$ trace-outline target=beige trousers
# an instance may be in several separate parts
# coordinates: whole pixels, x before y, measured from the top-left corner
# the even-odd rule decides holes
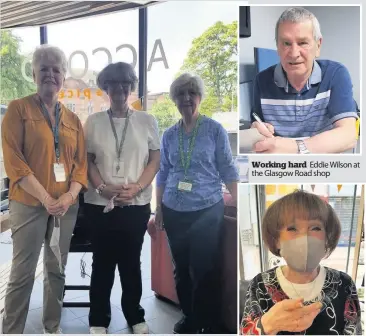
[[[53,333],[57,331],[60,325],[65,279],[65,274],[60,273],[58,261],[50,247],[50,240],[54,224],[53,217],[48,214],[45,208],[25,205],[15,201],[10,201],[10,227],[12,232],[13,246],[13,255],[11,271],[6,294],[4,312],[2,333],[7,334],[23,334],[29,308],[31,293],[33,288],[36,268],[42,246],[44,242],[44,286],[43,309],[43,324],[46,332]],[[60,218],[60,247],[62,262],[65,267],[78,211],[78,204],[70,207],[66,214]]]

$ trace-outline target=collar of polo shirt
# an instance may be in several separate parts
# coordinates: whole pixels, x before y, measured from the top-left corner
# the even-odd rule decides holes
[[[274,81],[277,86],[280,87],[284,88],[285,92],[288,93],[289,91],[289,83],[286,74],[283,69],[281,63],[280,63],[275,67],[274,76]],[[312,72],[309,78],[306,83],[306,90],[310,90],[310,85],[314,85],[320,83],[321,81],[322,71],[318,63],[314,60],[314,64]]]

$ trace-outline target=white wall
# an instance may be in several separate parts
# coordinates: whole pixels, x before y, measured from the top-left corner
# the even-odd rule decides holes
[[[250,10],[251,18],[251,37],[247,38],[241,38],[239,41],[239,79],[240,83],[244,82],[252,81],[255,75],[254,58],[254,47],[276,49],[275,38],[275,26],[279,16],[288,7],[266,6],[251,6]],[[252,82],[240,84],[239,105],[240,117],[248,120],[249,116],[252,97]]]
[[[305,8],[312,12],[318,18],[323,36],[323,43],[322,45],[320,59],[330,59],[341,63],[345,65],[350,73],[352,79],[354,90],[354,98],[360,106],[360,6],[334,6],[330,7],[324,6],[307,6]]]
[[[254,67],[254,47],[276,49],[275,38],[275,26],[278,19],[281,14],[287,7],[267,6],[250,6],[251,22],[251,37],[247,38],[241,38],[239,41],[239,51],[240,73],[239,77],[241,82],[253,79],[255,73],[253,71],[247,71],[247,65]]]
[[[359,7],[355,6],[344,7],[340,6],[309,6],[304,8],[306,8],[314,13],[319,20],[323,37],[323,44],[320,57],[322,59],[328,59],[340,62],[348,68],[351,76],[354,88],[354,97],[359,105],[360,89],[360,11]],[[255,74],[254,61],[254,47],[276,49],[275,40],[275,26],[278,19],[287,6],[251,6],[251,38],[241,38],[239,41],[239,77],[240,83],[250,81],[254,78]],[[251,105],[251,92],[252,88],[251,84],[240,84],[240,109],[239,109],[241,117],[248,113]]]

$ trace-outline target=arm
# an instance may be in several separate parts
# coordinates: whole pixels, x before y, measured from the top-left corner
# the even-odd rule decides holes
[[[92,153],[87,153],[88,167],[88,178],[92,185],[95,189],[99,186],[104,183],[104,182],[98,169],[94,161],[95,159],[95,155]]]
[[[90,115],[84,125],[85,139],[87,154],[87,158],[88,166],[87,173],[88,179],[94,189],[105,183],[100,173],[98,168],[95,163],[95,153],[93,141],[93,133],[94,131],[91,117]],[[118,187],[113,185],[107,185],[103,190],[101,196],[109,200],[114,196],[115,196],[119,193],[117,191]]]
[[[225,184],[230,193],[230,194],[232,198],[232,204],[233,206],[237,206],[237,199],[238,201],[237,194],[237,182],[230,182],[232,183],[227,183]]]
[[[294,333],[302,332],[307,329],[312,325],[314,320],[319,313],[322,306],[321,302],[315,302],[309,305],[303,305],[303,298],[293,299],[287,299],[283,298],[279,300],[274,301],[264,285],[261,273],[251,281],[248,288],[243,316],[241,322],[241,327],[240,332],[244,335],[275,335],[282,331]]]
[[[336,121],[334,124],[334,129],[330,130],[314,136],[310,138],[305,140],[305,144],[311,153],[340,153],[355,147],[357,142],[356,123],[356,118],[346,118]],[[296,147],[296,154],[297,152],[297,145]]]
[[[144,189],[151,184],[159,170],[160,160],[160,151],[158,150],[149,150],[149,159],[148,163],[138,181],[138,182],[141,186],[142,189]]]
[[[87,163],[87,157],[85,140],[84,135],[83,128],[79,119],[78,120],[78,129],[77,148],[74,160],[73,170],[72,171],[70,181],[71,181],[69,191],[72,195],[75,200],[83,187],[87,191],[87,172],[88,168]]]
[[[156,188],[156,206],[157,208],[161,208],[162,200],[164,192],[165,186],[166,185],[162,185],[157,187]]]
[[[254,278],[249,284],[245,299],[245,306],[243,315],[241,320],[240,329],[240,335],[263,335],[265,334],[260,321],[263,314],[262,308],[260,306],[260,302],[257,293],[258,285]],[[275,334],[273,330],[268,330],[267,333],[270,334]]]
[[[237,167],[235,165],[232,155],[229,139],[228,135],[225,129],[220,125],[216,141],[216,148],[215,152],[217,168],[220,176],[223,181],[230,192],[234,204],[236,204],[237,198],[237,183],[239,180],[239,175]]]
[[[160,169],[157,175],[156,184],[156,203],[155,220],[155,224],[159,229],[163,229],[163,221],[161,207],[166,183],[169,173],[171,166],[169,160],[168,149],[168,145],[166,139],[166,132],[164,132],[161,144]]]
[[[93,126],[91,116],[89,116],[86,121],[84,125],[85,140],[87,155],[87,176],[92,185],[95,189],[99,186],[104,183],[104,182],[98,169],[95,163],[95,154],[93,143]]]
[[[344,118],[346,119],[339,120],[334,123],[334,129],[321,133],[304,140],[305,143],[310,153],[318,153],[322,154],[327,153],[341,153],[347,150],[354,148],[356,144],[356,119],[352,118]],[[295,140],[290,138],[275,137],[273,138],[268,138],[257,143],[254,147],[254,151],[261,153],[281,153],[298,154],[298,147]]]
[[[2,136],[2,142],[5,170],[7,175],[14,184],[19,183],[20,187],[28,193],[43,203],[46,197],[49,197],[49,194],[36,178],[33,172],[26,161],[22,151],[24,139],[24,123],[22,119],[19,105],[16,101],[12,101],[9,105],[6,113],[3,119],[1,130]]]
[[[357,141],[356,118],[357,118],[356,105],[353,98],[352,84],[350,76],[346,68],[342,65],[336,72],[333,79],[334,84],[331,88],[330,99],[327,108],[329,117],[334,127],[333,129],[316,135],[305,140],[305,143],[310,153],[340,153],[355,147]],[[256,144],[254,151],[266,153],[298,153],[298,148],[294,139],[277,137],[279,138],[266,139]]]
[[[350,277],[349,282],[345,282],[346,287],[345,290],[347,294],[344,311],[344,316],[345,326],[343,334],[346,335],[362,335],[361,310],[356,287],[354,283]]]
[[[95,189],[105,183],[100,173],[98,168],[95,163],[95,154],[87,152],[88,168],[88,178],[94,188]],[[111,184],[107,184],[102,191],[103,192],[99,195],[101,196],[108,200],[109,200],[113,197],[118,195],[120,191],[121,187],[121,186]],[[128,202],[124,200],[124,202],[120,201],[122,203],[123,203],[127,204]]]
[[[154,116],[149,115],[150,120],[149,121],[148,137],[149,157],[148,163],[138,181],[138,182],[142,189],[143,189],[150,185],[154,179],[156,175],[159,170],[160,162],[160,148],[159,131],[157,122]]]
[[[36,198],[37,198],[43,205],[46,200],[50,198],[50,196],[43,186],[40,183],[33,174],[24,177],[20,179],[18,183],[19,183],[20,187],[24,190],[29,194]]]
[[[160,208],[162,201],[163,196],[166,182],[168,177],[171,166],[169,160],[168,145],[166,137],[167,139],[167,134],[168,133],[164,132],[161,143],[160,158],[160,167],[159,171],[157,175],[156,184],[156,202],[157,208]]]

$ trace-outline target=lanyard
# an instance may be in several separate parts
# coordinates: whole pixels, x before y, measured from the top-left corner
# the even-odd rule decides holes
[[[118,160],[119,162],[124,143],[128,125],[129,121],[129,110],[127,111],[126,120],[122,135],[120,143],[118,145],[118,138],[115,126],[113,121],[112,112],[110,108],[107,113],[108,113],[112,130],[115,138],[116,144],[116,152]]]
[[[185,157],[184,149],[183,134],[183,122],[182,122],[180,127],[179,128],[179,148],[181,160],[181,163],[184,169],[184,179],[186,179],[187,175],[188,169],[190,166],[192,154],[195,142],[196,137],[198,132],[199,124],[201,120],[201,115],[199,115],[194,128],[192,137],[188,140],[188,147],[187,156]]]
[[[59,102],[56,103],[55,108],[55,125],[53,128],[52,124],[48,111],[40,97],[41,108],[42,112],[50,127],[52,131],[54,139],[54,144],[57,163],[59,163],[60,158],[59,139],[59,132],[60,112],[60,106]]]

